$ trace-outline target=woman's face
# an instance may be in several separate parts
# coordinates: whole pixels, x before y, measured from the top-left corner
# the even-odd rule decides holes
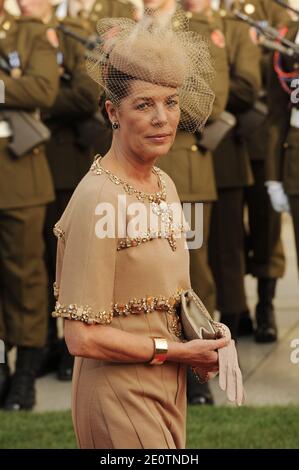
[[[119,140],[120,145],[130,153],[137,155],[143,160],[154,159],[160,156],[166,155],[173,143],[180,118],[180,113],[178,92],[177,88],[166,87],[137,80],[131,82],[129,95],[121,101],[120,105],[115,109],[110,101],[106,103],[107,111],[112,122],[116,120],[119,124],[119,129],[115,131]]]

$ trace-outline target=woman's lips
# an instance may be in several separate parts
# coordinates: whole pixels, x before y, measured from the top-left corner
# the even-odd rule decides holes
[[[163,143],[168,140],[171,136],[171,134],[155,134],[157,135],[148,136],[147,139],[149,139],[154,142],[159,143]]]

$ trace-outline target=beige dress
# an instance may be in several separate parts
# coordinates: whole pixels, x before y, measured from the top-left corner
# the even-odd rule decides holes
[[[176,309],[179,304],[179,291],[190,288],[189,271],[189,256],[186,247],[184,228],[178,224],[166,225],[169,230],[154,236],[150,223],[147,233],[139,229],[139,236],[126,238],[119,231],[120,223],[117,214],[120,199],[129,203],[143,203],[149,216],[153,211],[153,206],[147,196],[132,193],[132,189],[105,171],[97,160],[79,185],[54,231],[58,238],[57,269],[55,292],[58,300],[53,315],[98,324],[99,335],[105,334],[105,324],[138,335],[164,337],[170,341],[181,341],[180,326]],[[112,363],[84,358],[76,358],[73,377],[72,400],[73,421],[79,448],[115,449],[134,448],[185,448],[186,409],[186,367],[178,363],[166,362],[162,365]],[[166,193],[166,202],[180,204],[174,183],[162,170],[156,169]],[[113,228],[116,218],[118,222],[115,237],[100,238],[98,234],[102,228]],[[132,215],[126,215],[126,225],[132,220]]]

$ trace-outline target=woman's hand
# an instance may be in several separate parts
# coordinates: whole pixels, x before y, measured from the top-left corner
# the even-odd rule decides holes
[[[217,350],[228,345],[229,340],[225,338],[214,340],[193,340],[186,343],[170,343],[167,360],[175,362],[181,362],[198,369],[204,373],[212,373],[218,371],[218,354]]]

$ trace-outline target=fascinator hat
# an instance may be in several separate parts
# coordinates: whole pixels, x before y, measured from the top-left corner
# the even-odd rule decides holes
[[[99,38],[99,45],[87,59],[87,70],[92,79],[96,81],[106,93],[107,97],[117,105],[126,96],[124,90],[128,90],[128,81],[133,80],[139,80],[167,87],[172,87],[178,90],[181,113],[180,128],[192,132],[201,130],[210,114],[214,100],[214,94],[211,87],[214,77],[214,71],[207,41],[195,32],[189,32],[186,16],[182,14],[181,21],[176,16],[176,24],[180,26],[175,30],[171,21],[161,21],[155,16],[146,15],[139,23],[123,18],[106,18],[99,21],[97,27]]]

